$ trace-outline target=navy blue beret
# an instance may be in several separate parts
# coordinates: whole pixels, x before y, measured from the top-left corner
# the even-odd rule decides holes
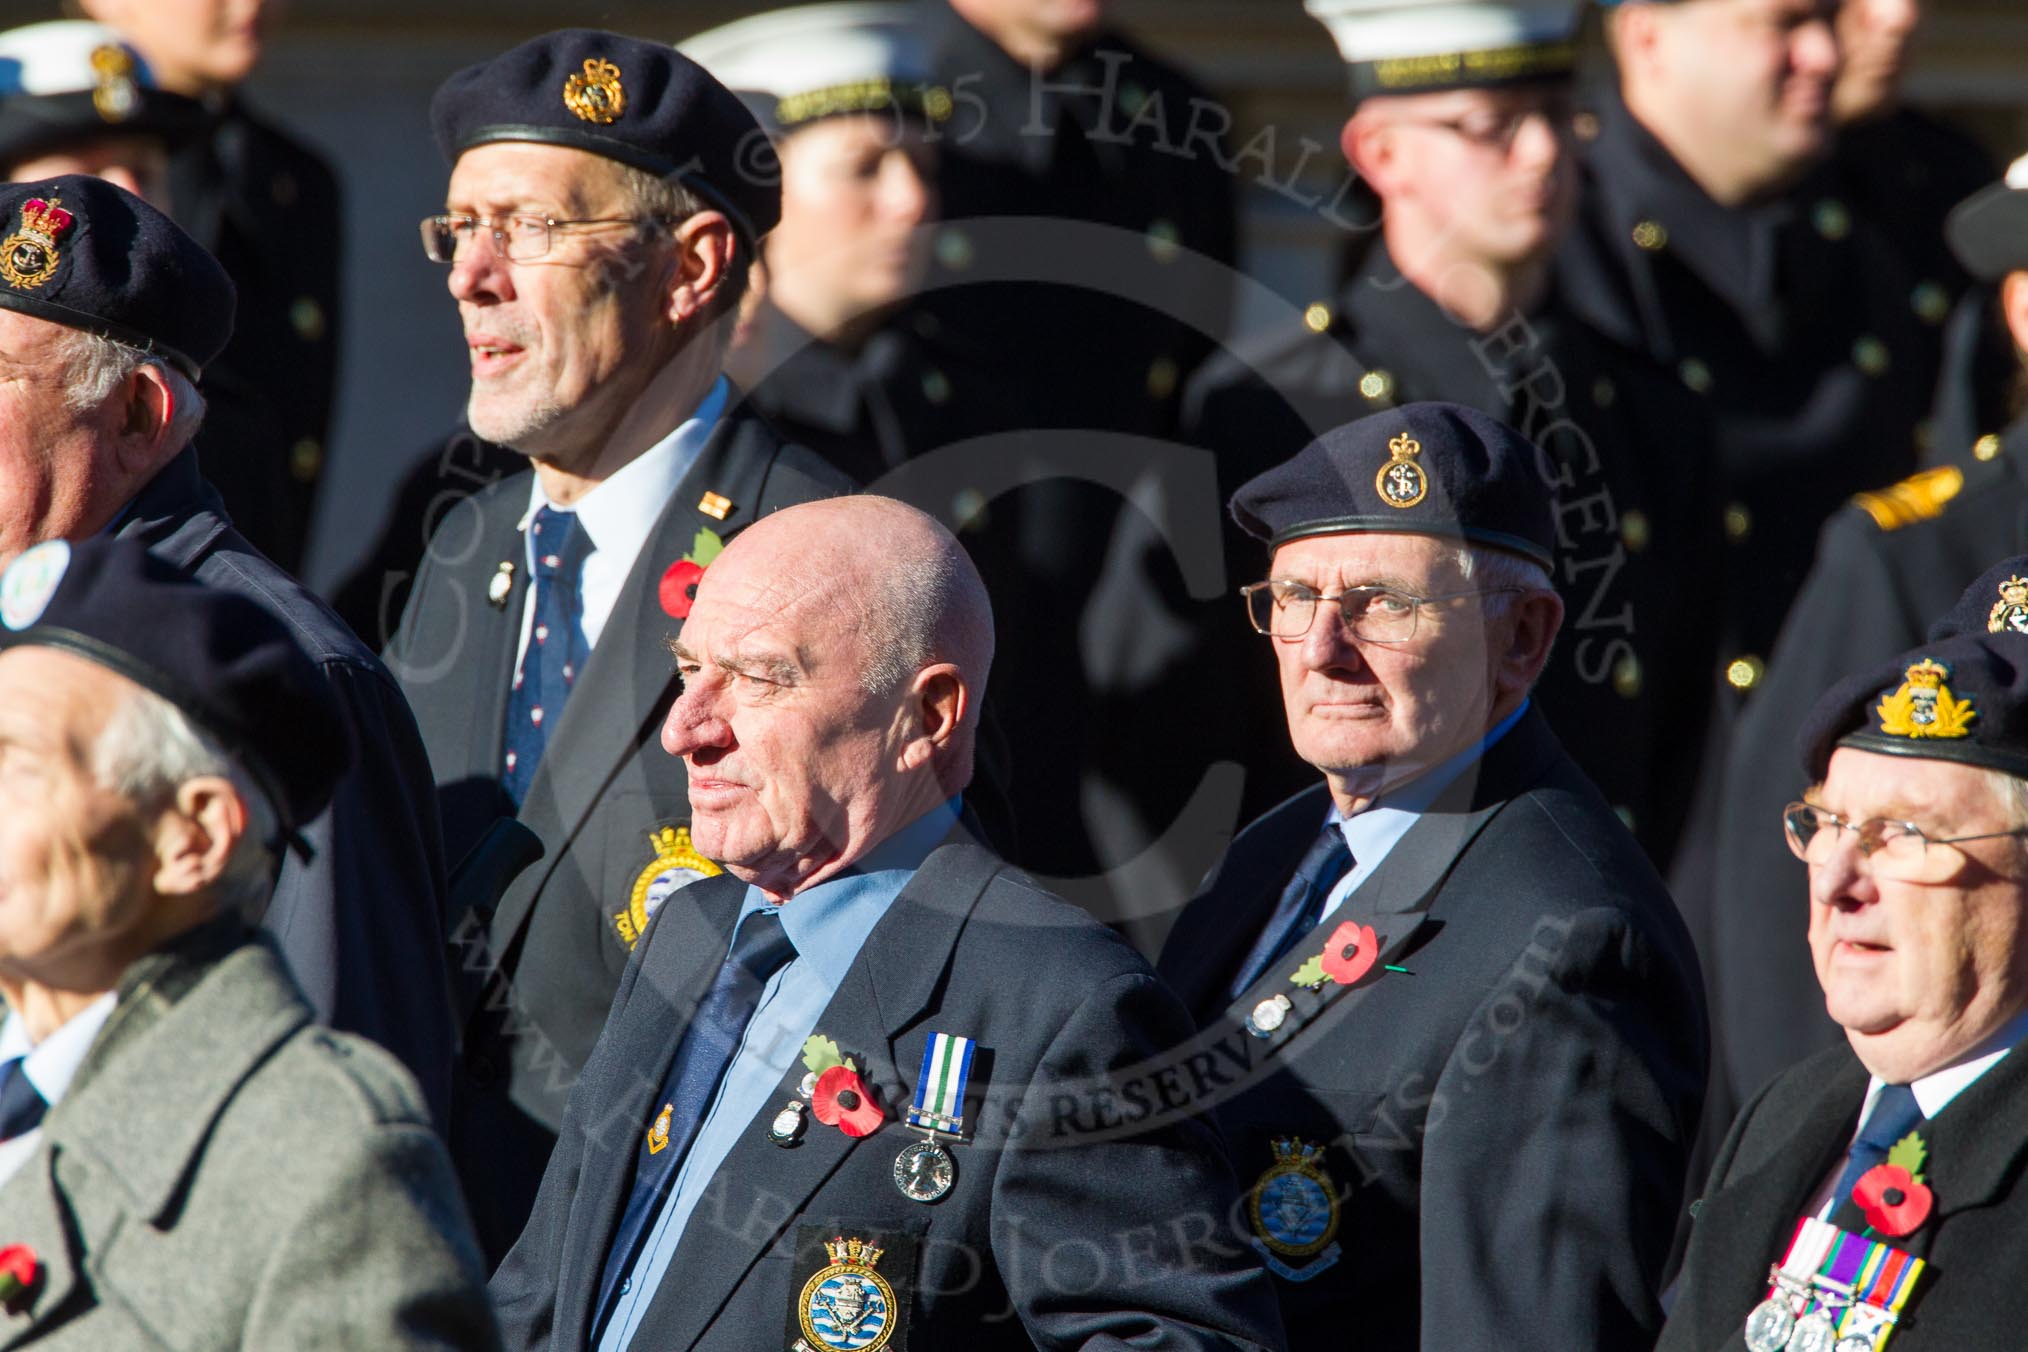
[[[2011,633],[2028,635],[2028,555],[2020,555],[1998,562],[1967,587],[1953,608],[1929,627],[1928,638],[1933,641],[1964,634],[1987,633]]]
[[[51,322],[103,335],[160,355],[194,381],[224,347],[232,331],[237,292],[223,268],[206,250],[159,211],[123,189],[88,175],[66,175],[38,182],[0,186],[0,306]]]
[[[771,142],[744,103],[701,66],[668,46],[588,28],[548,33],[451,76],[435,94],[430,114],[439,148],[451,163],[467,149],[493,142],[533,142],[578,148],[684,184],[722,211],[753,241],[774,227],[780,216],[779,169]]]
[[[297,830],[321,811],[352,753],[341,711],[318,669],[277,617],[246,597],[200,584],[133,541],[95,537],[75,543],[50,540],[21,553],[0,576],[0,650],[28,644],[61,648],[114,671],[167,700],[220,744],[265,792],[287,831]]]
[[[1289,541],[1315,535],[1382,531],[1441,535],[1511,551],[1550,567],[1555,549],[1551,490],[1543,474],[1544,454],[1518,431],[1468,406],[1424,401],[1369,416],[1323,434],[1293,458],[1245,483],[1233,496],[1229,510],[1242,529],[1274,549]]]
[[[1803,728],[1798,746],[1811,779],[1822,779],[1837,747],[1919,758],[1948,760],[2028,778],[2028,636],[2012,632],[1969,632],[1935,639],[1870,670],[1839,681],[1817,704]]]

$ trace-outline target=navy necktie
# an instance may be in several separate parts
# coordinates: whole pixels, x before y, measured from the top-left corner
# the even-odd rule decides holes
[[[1338,822],[1330,822],[1303,856],[1251,951],[1239,968],[1227,995],[1228,1002],[1236,1000],[1306,932],[1318,924],[1326,897],[1355,865]]]
[[[23,1070],[22,1059],[17,1057],[0,1063],[0,1142],[10,1140],[38,1128],[49,1106]]]
[[[1911,1088],[1907,1085],[1889,1084],[1882,1087],[1864,1124],[1849,1149],[1847,1162],[1832,1191],[1834,1224],[1838,1210],[1852,1205],[1851,1194],[1860,1177],[1871,1168],[1886,1162],[1889,1152],[1896,1143],[1923,1122],[1924,1115]]]
[[[714,1098],[770,977],[796,956],[776,911],[763,910],[750,913],[740,925],[729,954],[682,1037],[637,1150],[632,1190],[605,1258],[592,1340],[596,1346],[621,1283],[637,1261],[656,1217],[671,1190],[680,1164]],[[669,1114],[665,1132],[653,1130],[665,1109]]]
[[[534,616],[527,647],[511,691],[505,733],[503,786],[516,807],[520,807],[544,750],[549,732],[561,714],[576,673],[581,670],[589,650],[582,627],[581,570],[592,544],[575,513],[544,507],[537,510],[528,530],[534,558]]]

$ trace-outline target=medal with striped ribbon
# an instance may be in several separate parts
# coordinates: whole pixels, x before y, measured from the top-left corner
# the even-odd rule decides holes
[[[940,1134],[962,1140],[964,1100],[976,1045],[970,1038],[933,1032],[926,1043],[913,1101],[905,1116],[908,1125],[923,1132],[923,1139],[906,1145],[895,1159],[893,1174],[897,1188],[908,1199],[926,1204],[935,1202],[950,1191],[956,1176],[955,1160],[937,1139]]]

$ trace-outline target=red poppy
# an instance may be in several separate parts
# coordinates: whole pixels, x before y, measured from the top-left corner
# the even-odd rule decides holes
[[[666,613],[677,619],[687,618],[694,603],[697,585],[704,574],[704,568],[690,559],[682,559],[670,565],[661,578],[658,590],[659,600]]]
[[[1920,1227],[1928,1218],[1934,1202],[1931,1189],[1915,1180],[1907,1168],[1893,1164],[1880,1164],[1863,1173],[1852,1190],[1852,1199],[1860,1208],[1869,1226],[1878,1233],[1892,1237],[1905,1236]]]
[[[1372,968],[1379,954],[1379,944],[1375,929],[1348,921],[1338,926],[1326,943],[1321,961],[1324,973],[1338,984],[1349,985],[1359,980]]]
[[[17,1244],[0,1248],[0,1304],[10,1303],[34,1286],[39,1274],[39,1265],[33,1249],[28,1245]]]
[[[863,1137],[872,1133],[884,1122],[885,1114],[875,1101],[871,1092],[855,1071],[843,1065],[835,1065],[823,1072],[818,1078],[811,1094],[812,1112],[820,1122],[836,1126],[848,1136]]]

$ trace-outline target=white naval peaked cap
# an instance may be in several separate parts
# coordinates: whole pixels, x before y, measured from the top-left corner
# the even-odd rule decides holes
[[[1570,77],[1576,66],[1576,33],[1584,0],[1304,0],[1306,10],[1329,30],[1351,72],[1355,95],[1406,93],[1509,84]]]
[[[908,113],[940,121],[950,114],[948,92],[927,87],[930,63],[911,3],[817,3],[762,13],[705,32],[678,44],[678,49],[747,101],[771,132],[784,132],[824,117],[855,113]]]
[[[99,53],[110,48],[123,55],[126,74],[138,87],[153,87],[154,79],[141,55],[112,29],[96,22],[59,20],[0,31],[0,99],[20,94],[43,96],[91,91],[106,81],[105,67]]]
[[[1997,282],[2014,272],[2028,270],[2028,154],[2012,162],[2002,180],[1974,193],[1952,209],[1946,219],[1944,233],[1951,250],[1968,272],[1983,282]]]

